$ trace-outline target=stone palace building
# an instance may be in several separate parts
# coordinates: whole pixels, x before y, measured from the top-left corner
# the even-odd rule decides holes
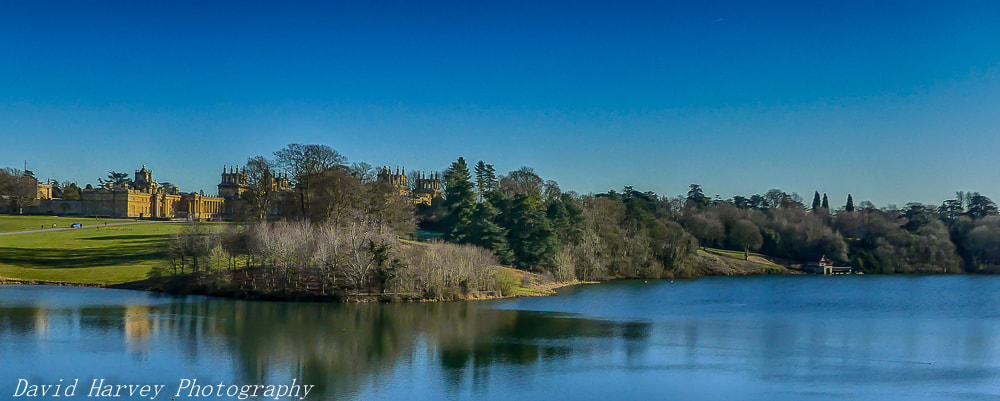
[[[37,214],[77,215],[124,218],[217,220],[227,218],[234,206],[226,204],[238,201],[241,191],[237,191],[233,196],[210,196],[197,192],[181,192],[175,187],[160,186],[153,178],[153,173],[143,165],[141,169],[136,171],[132,182],[127,184],[118,184],[106,183],[100,187],[81,190],[81,200],[64,200],[39,197],[37,205],[28,209],[28,213]],[[223,170],[223,182],[219,184],[220,194],[233,194],[221,191],[227,183],[227,177],[235,174],[227,173]]]
[[[143,165],[141,169],[135,171],[134,177],[130,183],[124,184],[106,183],[99,187],[81,190],[81,200],[66,200],[51,198],[52,185],[38,183],[37,197],[33,205],[25,209],[25,213],[120,218],[220,220],[228,219],[238,214],[244,203],[243,196],[249,189],[246,170],[234,167],[223,167],[217,196],[208,196],[200,192],[182,192],[172,186],[162,186],[153,179],[153,173]],[[405,170],[398,167],[394,172],[386,166],[377,170],[377,180],[389,183],[400,196],[408,197],[414,204],[430,205],[434,199],[442,196],[439,174],[414,174],[413,189],[409,185]],[[279,175],[270,177],[275,192],[290,190],[289,178]],[[270,211],[272,215],[280,214],[280,209]]]

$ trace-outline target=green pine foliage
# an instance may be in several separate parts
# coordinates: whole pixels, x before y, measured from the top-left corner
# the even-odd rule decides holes
[[[445,223],[445,238],[450,241],[461,243],[472,243],[472,225],[476,202],[474,196],[470,172],[464,158],[460,157],[457,161],[451,164],[444,174],[445,191],[444,208],[446,214]]]
[[[539,270],[552,269],[555,265],[555,255],[558,249],[558,242],[555,230],[545,214],[545,210],[539,199],[526,195],[518,195],[514,200],[511,210],[510,226],[508,240],[517,268]]]
[[[514,260],[514,256],[509,246],[507,238],[509,233],[508,229],[500,224],[499,219],[499,211],[491,202],[484,202],[476,205],[471,223],[470,236],[470,242],[476,245],[492,250],[501,262],[506,263],[512,263]]]

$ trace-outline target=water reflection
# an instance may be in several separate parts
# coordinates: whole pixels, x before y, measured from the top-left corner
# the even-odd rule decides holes
[[[19,338],[8,343],[43,345],[54,327],[62,331],[58,338],[77,337],[74,346],[81,354],[67,356],[81,362],[87,353],[126,354],[151,366],[161,363],[159,355],[177,351],[193,364],[216,364],[227,359],[231,361],[231,377],[213,376],[205,380],[241,383],[270,383],[293,377],[317,386],[312,392],[326,398],[342,399],[398,365],[413,363],[418,345],[432,351],[449,384],[459,386],[462,369],[500,364],[530,365],[539,361],[565,358],[574,352],[588,352],[588,347],[573,347],[564,339],[586,337],[611,337],[624,332],[630,339],[648,332],[644,324],[620,324],[569,317],[554,317],[539,313],[484,308],[472,303],[396,304],[386,305],[374,304],[358,305],[239,302],[201,298],[190,298],[165,302],[116,305],[3,305],[0,309],[0,338]],[[12,350],[15,362],[35,357],[31,349]],[[53,296],[62,291],[94,291],[86,289],[53,289],[37,287]],[[478,369],[478,379],[486,379],[486,370]],[[23,303],[32,304],[31,293],[27,292]],[[100,298],[108,294],[93,292]]]
[[[812,289],[788,291],[780,298],[766,288],[774,282],[747,281],[723,283],[696,281],[685,287],[618,283],[550,298],[483,303],[377,304],[359,305],[242,302],[195,297],[175,298],[93,289],[30,287],[0,287],[0,352],[5,362],[0,369],[0,394],[12,392],[16,377],[44,379],[112,377],[120,382],[163,383],[175,388],[178,378],[196,378],[205,383],[250,384],[287,383],[291,378],[316,386],[309,399],[592,398],[625,394],[626,398],[656,398],[665,391],[698,398],[799,399],[866,398],[892,399],[989,398],[1000,393],[991,381],[1000,371],[1000,354],[994,340],[1000,329],[991,307],[918,308],[903,313],[879,306],[855,315],[836,313],[838,302],[815,301],[841,289],[818,286]],[[1000,290],[1000,281],[985,280],[975,291]],[[874,305],[899,302],[894,296],[881,302],[863,301]],[[589,304],[587,313],[565,306]],[[950,291],[948,280],[937,291]],[[628,384],[626,391],[613,385]]]

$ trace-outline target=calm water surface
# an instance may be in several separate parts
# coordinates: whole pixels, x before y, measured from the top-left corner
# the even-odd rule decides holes
[[[200,384],[290,384],[292,379],[316,386],[307,400],[608,400],[612,399],[761,400],[994,400],[1000,398],[1000,278],[975,276],[925,277],[809,277],[712,278],[686,281],[625,281],[565,289],[559,296],[479,302],[372,305],[305,304],[248,302],[195,297],[177,298],[130,291],[36,286],[0,286],[0,399],[14,399],[19,378],[38,385],[81,380],[75,399],[85,400],[92,378],[115,384],[166,384],[158,400],[170,400],[182,379],[197,379]],[[185,391],[177,400],[214,398],[190,398]]]

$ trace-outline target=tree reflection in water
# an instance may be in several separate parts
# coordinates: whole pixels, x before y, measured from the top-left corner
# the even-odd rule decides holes
[[[655,399],[669,391],[683,399],[857,399],[874,392],[896,399],[941,399],[962,390],[973,399],[996,399],[999,324],[1000,278],[983,277],[885,278],[765,278],[755,279],[709,279],[680,283],[615,282],[547,298],[486,302],[403,304],[308,304],[245,302],[197,297],[173,298],[140,293],[80,288],[0,288],[0,378],[23,377],[35,379],[107,377],[124,382],[172,382],[188,376],[210,383],[281,384],[293,379],[317,386],[310,399],[422,398],[560,399],[607,398]],[[0,394],[10,394],[16,381],[0,379]],[[935,296],[908,297],[915,287]]]
[[[43,343],[54,326],[78,334],[81,350],[102,353],[124,353],[156,371],[156,364],[167,363],[164,354],[173,353],[192,365],[217,364],[232,360],[232,377],[219,368],[215,377],[199,377],[212,382],[243,383],[286,383],[295,377],[301,383],[316,385],[310,397],[339,399],[348,398],[366,386],[378,387],[396,367],[412,365],[417,354],[430,355],[440,366],[446,386],[462,387],[466,371],[470,371],[474,387],[486,385],[492,364],[525,365],[567,357],[574,352],[588,353],[588,348],[567,345],[567,332],[577,338],[623,336],[630,339],[644,337],[649,330],[641,323],[622,324],[547,313],[491,309],[471,302],[403,304],[335,304],[251,302],[192,297],[185,299],[158,298],[154,301],[122,304],[0,307],[0,337],[19,336],[26,343]]]

